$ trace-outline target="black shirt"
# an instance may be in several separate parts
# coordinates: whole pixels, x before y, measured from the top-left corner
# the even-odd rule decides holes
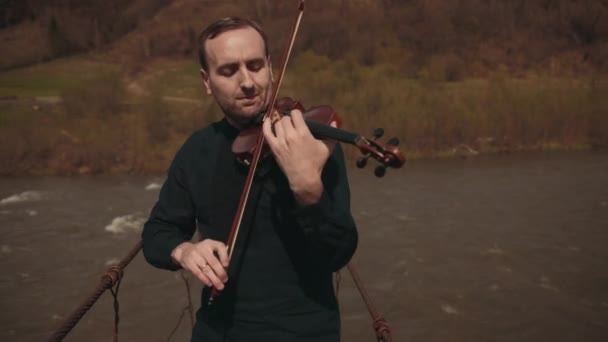
[[[235,249],[233,253],[228,272],[230,277],[225,289],[212,306],[207,307],[208,287],[203,290],[201,309],[197,312],[197,323],[193,333],[193,341],[257,341],[339,341],[339,315],[332,282],[332,273],[345,265],[353,255],[357,244],[357,232],[350,210],[350,195],[341,146],[337,143],[322,172],[324,190],[318,203],[307,206],[298,205],[288,186],[287,180],[271,157],[263,159],[258,168]],[[190,240],[198,227],[202,239],[208,238],[226,242],[247,174],[248,168],[236,162],[230,146],[239,132],[224,119],[194,133],[178,151],[142,234],[144,255],[147,261],[157,267],[172,270],[180,268],[171,259],[170,254],[177,245]]]

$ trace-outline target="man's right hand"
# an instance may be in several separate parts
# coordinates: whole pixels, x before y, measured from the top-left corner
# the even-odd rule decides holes
[[[172,251],[171,256],[173,260],[183,268],[189,271],[206,285],[210,287],[214,287],[218,290],[223,290],[224,284],[228,279],[226,269],[228,266],[229,260],[227,252],[227,246],[223,243],[219,241],[206,239],[197,243],[185,242],[179,245]]]

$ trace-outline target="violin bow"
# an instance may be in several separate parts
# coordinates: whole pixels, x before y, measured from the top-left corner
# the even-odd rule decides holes
[[[245,183],[234,218],[226,245],[228,246],[228,258],[231,259],[238,236],[248,200],[250,194],[254,176],[260,159],[263,146],[265,141],[263,133],[260,131],[257,140],[248,173]],[[279,74],[271,95],[271,99],[262,120],[270,119],[276,103],[278,92],[280,88],[286,68],[302,18],[304,10],[304,0],[300,0],[298,6],[298,12],[291,30],[290,36],[287,47],[284,51]],[[209,297],[208,304],[212,305],[219,292],[214,286]]]

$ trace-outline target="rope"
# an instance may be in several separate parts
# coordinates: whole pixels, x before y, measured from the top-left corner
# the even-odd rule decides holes
[[[141,239],[122,260],[116,265],[109,267],[103,275],[99,284],[94,290],[62,323],[47,340],[47,342],[53,342],[62,341],[86,313],[96,302],[105,291],[109,289],[113,296],[114,318],[114,332],[113,341],[118,342],[119,308],[118,293],[123,274],[124,269],[134,258],[138,254],[142,247]],[[351,261],[347,267],[364,301],[373,321],[373,327],[378,342],[391,342],[392,340],[390,328],[388,323],[383,317],[379,316],[366,290],[363,285],[357,272]],[[194,319],[193,308],[191,298],[191,292],[188,280],[182,271],[180,274],[185,284],[188,301],[188,305],[183,309],[176,325],[167,338],[168,342],[177,330],[186,312],[188,312],[192,328],[194,324]],[[340,272],[336,272],[335,277],[335,282],[336,292],[340,290],[341,276]]]
[[[129,264],[142,248],[142,241],[140,240],[125,257],[116,265],[110,267],[102,277],[100,282],[90,295],[69,315],[47,340],[47,342],[51,342],[62,341],[65,337],[74,327],[86,313],[95,303],[106,290],[116,286],[116,291],[112,290],[114,297],[115,321],[115,334],[114,341],[117,341],[118,325],[119,318],[118,313],[118,299],[117,301],[118,286],[123,274],[123,269]]]
[[[372,303],[366,290],[363,285],[357,272],[351,261],[347,266],[348,269],[362,297],[372,318],[373,322],[372,326],[376,334],[377,342],[391,342],[392,340],[390,328],[388,323],[383,317],[379,316],[375,307]]]
[[[338,302],[339,304],[339,298],[338,294],[340,289],[341,281],[341,275],[340,271],[336,271],[334,275],[335,275],[335,285],[336,299]]]
[[[121,274],[115,282],[113,279],[113,283],[117,283],[116,284],[115,288],[109,288],[113,296],[114,318],[114,342],[118,342],[118,332],[119,316],[119,312],[118,291],[121,283],[122,277],[122,270],[116,266],[112,266],[108,271],[108,272],[112,271],[112,274]],[[108,275],[106,274],[104,277]]]
[[[165,341],[169,342],[181,324],[181,322],[186,312],[189,311],[190,315],[189,316],[192,330],[194,326],[194,318],[190,287],[188,279],[187,279],[183,270],[180,270],[180,276],[184,282],[187,294],[188,304],[182,311],[175,326]]]
[[[189,315],[191,326],[192,329],[194,326],[194,312],[192,303],[190,285],[188,280],[185,275],[186,274],[184,270],[180,271],[180,275],[185,284],[185,286],[187,294],[188,304],[186,308],[189,310],[190,315]]]

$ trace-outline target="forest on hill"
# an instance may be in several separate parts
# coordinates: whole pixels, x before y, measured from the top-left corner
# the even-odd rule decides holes
[[[423,69],[442,67],[448,69],[446,79],[483,76],[490,71],[502,68],[517,75],[531,69],[556,74],[575,74],[605,71],[608,63],[608,0],[401,0],[308,0],[306,4],[306,11],[295,53],[310,51],[331,58],[343,59],[350,58],[364,65],[387,63],[398,65],[406,76],[414,77]],[[62,56],[89,51],[95,51],[121,57],[121,61],[141,62],[146,58],[169,56],[192,56],[196,50],[196,36],[211,20],[228,15],[240,15],[259,20],[269,33],[273,55],[277,56],[293,17],[297,1],[243,0],[96,0],[87,1],[67,0],[4,0],[0,10],[0,37],[7,53],[0,57],[0,67],[4,69],[48,60]]]
[[[367,135],[376,127],[386,127],[387,135],[400,137],[400,148],[410,157],[463,156],[529,150],[603,148],[608,144],[608,0],[307,0],[304,16],[280,96],[293,96],[307,106],[329,103],[341,116],[347,129]],[[0,0],[0,40],[4,47],[0,59],[0,160],[0,174],[162,173],[181,144],[192,131],[222,117],[218,107],[203,92],[197,64],[197,35],[206,25],[223,16],[242,16],[258,20],[268,33],[271,53],[276,68],[295,14],[297,1],[257,0]],[[347,149],[349,159],[355,154]]]

